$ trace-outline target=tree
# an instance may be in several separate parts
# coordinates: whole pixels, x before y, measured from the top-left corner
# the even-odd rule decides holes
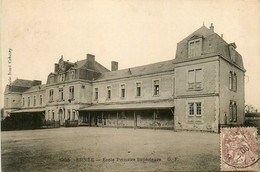
[[[245,113],[253,113],[258,112],[258,108],[257,110],[252,104],[246,104],[245,107]]]

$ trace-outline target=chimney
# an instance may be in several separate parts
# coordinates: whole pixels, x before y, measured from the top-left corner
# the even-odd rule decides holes
[[[118,69],[118,62],[114,61],[112,61],[111,64],[111,71],[117,71]]]
[[[87,68],[90,69],[94,70],[95,56],[90,54],[87,54]]]
[[[33,86],[41,85],[42,83],[42,81],[38,80],[33,80],[32,85]]]
[[[212,22],[211,24],[210,29],[213,33],[214,31],[214,27]]]
[[[54,69],[55,74],[57,71],[58,73],[59,65],[59,64],[55,64]]]
[[[223,34],[221,34],[221,38],[223,39]]]

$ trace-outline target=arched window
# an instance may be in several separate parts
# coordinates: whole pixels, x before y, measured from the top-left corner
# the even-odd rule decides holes
[[[233,78],[233,90],[236,91],[237,91],[237,77],[236,73],[234,73]]]
[[[229,77],[229,89],[232,90],[233,88],[233,74],[230,70]]]

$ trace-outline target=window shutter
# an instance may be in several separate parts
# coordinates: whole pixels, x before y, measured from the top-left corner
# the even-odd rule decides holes
[[[202,88],[202,82],[203,78],[202,69],[196,69],[196,76],[195,74],[196,78],[196,88]]]
[[[233,88],[233,73],[231,71],[229,74],[229,89],[232,90]]]
[[[233,120],[233,109],[232,102],[231,100],[229,106],[230,118],[230,122],[234,121]]]
[[[237,91],[237,77],[236,73],[234,73],[233,80],[233,90],[236,91]]]
[[[189,70],[188,73],[188,89],[194,89],[195,83],[195,71],[193,70]]]
[[[237,108],[236,101],[233,106],[233,122],[237,122]]]

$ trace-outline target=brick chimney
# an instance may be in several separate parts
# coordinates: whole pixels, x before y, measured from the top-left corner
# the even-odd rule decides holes
[[[212,22],[211,24],[210,29],[213,33],[214,31],[214,27]]]
[[[95,58],[95,56],[90,54],[87,54],[87,68],[90,69],[94,70]]]
[[[54,71],[55,73],[58,72],[59,66],[59,64],[55,64],[54,67]]]
[[[117,71],[118,69],[118,62],[114,61],[111,61],[111,71]]]

